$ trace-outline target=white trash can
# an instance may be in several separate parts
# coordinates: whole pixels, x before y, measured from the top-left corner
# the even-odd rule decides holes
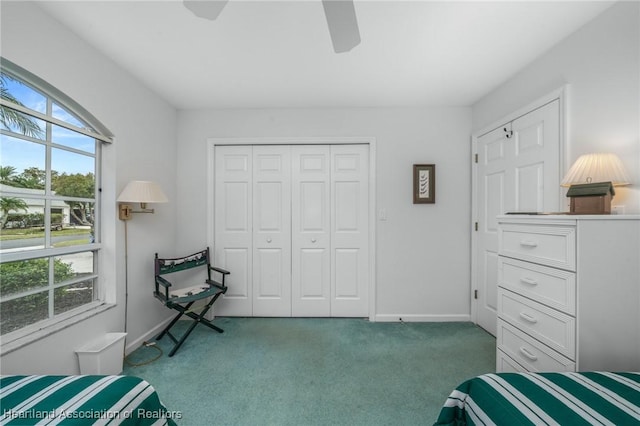
[[[121,373],[123,369],[124,345],[127,333],[121,332],[116,332],[112,333],[108,333],[76,350],[79,361],[80,373],[84,375],[117,375]]]

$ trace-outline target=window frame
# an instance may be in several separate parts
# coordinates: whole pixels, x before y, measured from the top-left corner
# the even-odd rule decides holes
[[[31,87],[47,98],[47,115],[0,98],[1,105],[48,123],[47,129],[55,125],[87,136],[95,140],[95,152],[89,155],[94,160],[94,174],[95,182],[93,199],[53,195],[48,187],[43,192],[45,224],[51,222],[51,202],[55,200],[73,200],[93,202],[94,216],[94,234],[96,238],[93,243],[54,248],[48,246],[51,235],[50,227],[45,227],[45,248],[3,253],[0,262],[5,263],[33,259],[54,259],[60,256],[83,252],[91,252],[93,256],[93,272],[85,276],[73,278],[63,283],[55,283],[51,275],[45,287],[51,297],[56,288],[68,285],[76,281],[92,280],[94,288],[94,296],[92,301],[55,315],[55,304],[53,308],[53,316],[2,335],[1,341],[0,354],[4,355],[32,342],[47,336],[115,306],[112,288],[108,290],[104,279],[102,234],[104,213],[102,195],[103,171],[103,158],[102,154],[105,144],[111,144],[114,139],[113,134],[99,121],[85,109],[55,87],[26,70],[0,56],[0,69],[8,76]],[[53,104],[62,108],[91,128],[81,128],[54,117]],[[48,146],[50,150],[62,146],[66,152],[75,152],[73,147],[56,144],[52,139],[51,132],[46,130],[45,140],[30,140]],[[29,141],[30,137],[9,131],[1,130],[4,135]],[[45,171],[49,177],[52,167],[50,157],[45,163]],[[75,150],[83,155],[88,155],[85,151]],[[14,196],[21,197],[20,192],[16,192]],[[19,296],[13,295],[10,300]],[[49,301],[50,306],[55,302]]]

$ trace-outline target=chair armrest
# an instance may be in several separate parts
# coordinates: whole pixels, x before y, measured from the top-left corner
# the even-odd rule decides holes
[[[169,300],[169,289],[172,285],[169,281],[160,276],[156,275],[155,278],[156,290],[156,294],[159,295],[161,294],[159,290],[159,285],[162,285],[165,289],[165,295],[164,293],[165,300]]]
[[[226,275],[230,274],[230,272],[221,268],[213,266],[209,266],[210,269],[219,273]]]
[[[221,275],[214,277],[216,278],[220,278],[220,282],[214,280],[208,279],[206,281],[208,284],[216,287],[223,291],[223,293],[226,293],[227,288],[225,284],[225,279],[227,275],[230,275],[230,272],[224,269],[214,266],[209,265],[209,270],[217,273]]]
[[[170,282],[164,278],[160,276],[156,276],[156,284],[160,284],[165,287],[167,288],[173,285]]]
[[[213,280],[207,279],[205,280],[208,285],[215,287],[223,291],[223,294],[226,293],[227,288],[224,284]]]

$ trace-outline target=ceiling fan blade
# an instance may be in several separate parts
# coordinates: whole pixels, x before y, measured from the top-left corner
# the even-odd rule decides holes
[[[361,40],[354,6],[353,0],[322,0],[329,30],[335,52],[340,53],[349,51],[359,44]]]
[[[211,20],[215,20],[219,15],[229,0],[184,0],[183,2],[184,6],[192,12],[198,17],[207,19]]]

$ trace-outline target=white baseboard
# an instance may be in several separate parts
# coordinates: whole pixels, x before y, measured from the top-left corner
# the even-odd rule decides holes
[[[378,322],[471,322],[471,315],[467,314],[462,315],[450,314],[452,315],[410,314],[377,314],[374,318],[370,318],[371,321]],[[152,329],[137,339],[131,342],[127,341],[125,349],[125,355],[128,355],[147,341],[151,340],[160,333],[173,318],[171,317],[162,322]]]
[[[459,315],[459,314],[442,315],[420,314],[379,314],[374,317],[374,321],[379,322],[471,322],[471,316],[468,314]]]
[[[127,344],[125,348],[125,357],[131,353],[138,348],[143,345],[143,343],[154,339],[168,324],[173,318],[173,316],[163,321],[143,335],[131,342],[127,340]]]

